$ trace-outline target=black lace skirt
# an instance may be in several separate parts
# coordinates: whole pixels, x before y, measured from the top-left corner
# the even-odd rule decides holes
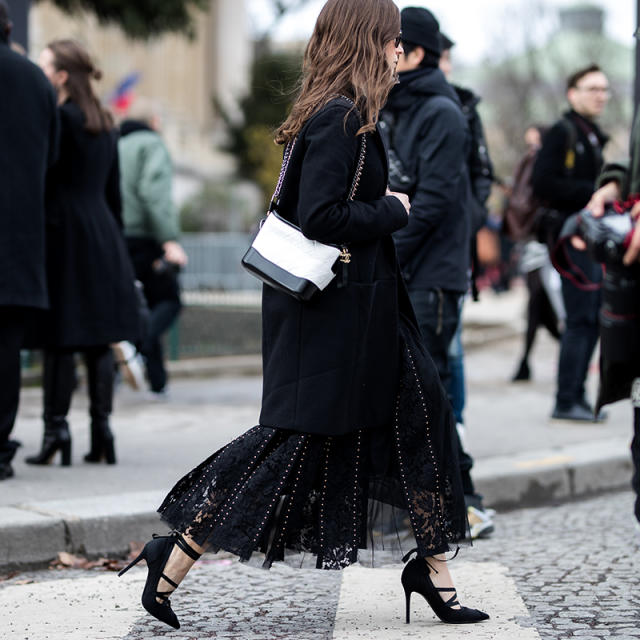
[[[357,431],[343,436],[321,436],[259,426],[251,429],[206,459],[177,483],[158,510],[171,527],[191,536],[198,544],[216,551],[222,549],[247,561],[255,550],[265,554],[265,566],[284,558],[287,551],[313,553],[318,568],[339,569],[357,561],[359,549],[379,550],[391,551],[394,557],[416,546],[423,557],[447,551],[466,537],[468,527],[454,439],[455,421],[433,363],[424,350],[414,329],[406,323],[401,330],[401,363],[394,420],[386,429]]]

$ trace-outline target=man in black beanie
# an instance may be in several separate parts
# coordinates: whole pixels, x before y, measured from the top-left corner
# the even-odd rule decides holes
[[[472,196],[468,165],[472,141],[468,124],[459,99],[440,69],[441,39],[438,22],[429,9],[410,7],[401,11],[403,54],[398,61],[399,83],[392,91],[382,115],[383,129],[390,147],[390,165],[396,157],[403,169],[404,185],[390,181],[391,189],[405,191],[411,198],[412,209],[408,225],[394,234],[399,261],[420,326],[425,344],[438,370],[443,385],[448,388],[450,377],[448,350],[458,325],[460,304],[469,287]],[[472,460],[463,450],[458,438],[464,489],[469,506],[481,510],[480,496],[476,496],[470,473]]]

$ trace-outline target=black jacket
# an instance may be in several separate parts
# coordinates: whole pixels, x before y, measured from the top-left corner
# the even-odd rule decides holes
[[[555,123],[544,137],[542,146],[538,153],[532,175],[532,182],[535,195],[550,207],[568,214],[578,211],[588,203],[595,189],[596,180],[602,168],[602,149],[609,138],[593,123],[572,110],[563,115],[574,126],[576,135],[575,156],[575,164],[570,171],[565,165],[565,159],[569,144],[569,129],[561,120]]]
[[[48,306],[45,270],[45,218],[44,195],[46,170],[56,158],[58,141],[58,120],[55,94],[49,82],[40,69],[26,58],[12,51],[8,45],[0,40],[0,172],[0,306],[22,306],[42,309]]]
[[[121,340],[135,341],[138,337],[138,303],[134,287],[134,276],[121,230],[117,135],[115,130],[92,134],[84,128],[85,116],[77,105],[69,101],[60,107],[60,156],[47,176],[47,275],[51,306],[47,323],[46,345],[53,347],[82,347],[107,344]]]
[[[392,91],[384,111],[390,111],[395,124],[392,135],[395,149],[403,164],[416,179],[415,193],[410,194],[412,207],[408,225],[394,235],[402,272],[410,289],[438,288],[465,293],[468,283],[471,209],[470,205],[471,191],[467,161],[470,149],[470,132],[457,95],[438,68],[428,68],[401,74],[400,83]]]
[[[344,122],[351,105],[338,97],[312,116],[299,135],[283,185],[278,213],[300,226],[306,237],[324,242],[347,245],[352,255],[344,287],[340,264],[337,276],[325,290],[307,302],[300,302],[267,286],[263,290],[263,356],[264,374],[261,425],[324,435],[342,434],[363,428],[379,428],[390,425],[397,388],[400,313],[414,320],[413,313],[400,277],[391,233],[407,224],[407,214],[397,198],[385,195],[387,180],[386,153],[378,133],[367,134],[367,152],[361,179],[354,201],[346,201],[359,156],[358,119],[354,112]]]

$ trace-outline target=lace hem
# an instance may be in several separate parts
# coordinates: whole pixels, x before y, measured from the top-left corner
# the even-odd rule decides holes
[[[418,347],[405,340],[393,426],[386,430],[358,431],[342,436],[321,436],[256,426],[218,451],[180,480],[166,498],[158,511],[172,527],[193,537],[196,543],[216,550],[223,549],[247,561],[255,550],[265,553],[265,567],[284,559],[286,551],[314,553],[317,568],[341,569],[358,560],[358,549],[370,549],[374,562],[374,550],[391,551],[394,558],[414,545],[422,557],[444,552],[465,539],[468,527],[453,437],[454,426],[451,411],[430,359]]]

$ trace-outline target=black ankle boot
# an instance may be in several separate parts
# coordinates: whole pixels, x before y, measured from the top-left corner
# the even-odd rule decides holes
[[[180,624],[170,605],[169,597],[173,591],[167,592],[161,592],[157,591],[160,580],[163,579],[175,589],[179,585],[163,573],[165,567],[173,549],[177,545],[186,555],[196,561],[201,555],[192,549],[180,533],[174,532],[167,536],[159,536],[154,534],[152,540],[146,543],[141,553],[126,567],[119,572],[118,576],[121,576],[141,560],[145,558],[148,569],[148,573],[141,600],[143,607],[154,617],[176,629],[180,629]]]
[[[110,347],[101,347],[85,352],[85,359],[87,368],[91,423],[91,442],[90,451],[83,457],[86,462],[97,463],[103,460],[109,464],[116,464],[114,437],[109,425],[109,418],[112,408],[114,366],[113,355]]]
[[[65,418],[60,416],[48,417],[45,427],[41,449],[39,453],[33,456],[29,456],[25,460],[28,464],[37,465],[45,465],[50,464],[55,454],[59,451],[61,452],[61,466],[69,466],[71,463],[71,439],[67,422]]]
[[[437,573],[436,569],[430,565],[426,559],[417,557],[407,563],[402,573],[401,580],[405,592],[406,604],[406,623],[410,624],[410,599],[413,591],[423,596],[439,619],[443,622],[453,624],[463,624],[476,623],[489,619],[489,615],[481,611],[465,607],[453,608],[459,605],[455,588],[439,588],[434,585],[430,577],[430,571]],[[443,600],[440,594],[446,592],[453,593],[447,601]],[[418,549],[414,549],[403,558],[404,563]]]
[[[61,465],[66,466],[71,465],[71,438],[66,417],[69,410],[71,399],[76,382],[75,373],[74,353],[45,351],[43,365],[43,410],[44,431],[41,449],[39,454],[25,458],[28,464],[41,465],[49,464],[57,451],[61,452]]]
[[[108,422],[92,420],[91,427],[91,443],[90,450],[84,457],[84,461],[92,463],[98,463],[103,460],[108,464],[116,464],[116,459],[113,434],[109,426]]]

